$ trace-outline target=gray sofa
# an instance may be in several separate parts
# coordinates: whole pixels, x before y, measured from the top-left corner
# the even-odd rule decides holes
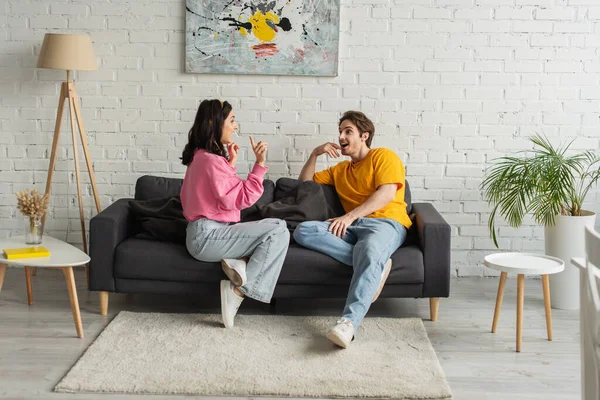
[[[184,244],[167,241],[148,240],[140,231],[140,227],[131,211],[130,199],[119,199],[90,220],[90,241],[89,290],[100,292],[101,314],[106,316],[109,293],[164,293],[181,294],[186,293],[219,296],[218,282],[225,277],[219,263],[207,263],[198,261],[189,255]],[[432,205],[427,203],[411,203],[410,189],[407,183],[406,192],[407,211],[414,216],[414,225],[409,231],[407,240],[392,256],[393,266],[380,297],[395,297],[430,298],[431,319],[436,320],[440,297],[448,297],[451,259],[451,228]],[[345,298],[352,274],[352,269],[326,255],[302,247],[292,242],[289,248],[273,298]],[[135,200],[157,199],[179,195],[182,179],[142,176],[136,181]],[[282,177],[276,184],[265,179],[265,192],[257,204],[265,204],[279,199],[300,181]],[[334,188],[330,186],[323,186],[327,202],[338,215],[343,215],[343,210]]]

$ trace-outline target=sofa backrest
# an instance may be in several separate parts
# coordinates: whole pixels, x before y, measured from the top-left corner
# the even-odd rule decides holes
[[[135,200],[146,200],[163,198],[180,195],[183,179],[145,175],[137,179],[135,190]]]
[[[333,209],[335,214],[339,216],[346,214],[342,206],[334,186],[328,185],[321,185],[323,189],[328,205]],[[285,197],[285,194],[296,187],[301,182],[297,179],[289,178],[281,178],[277,180],[275,190],[275,201]],[[411,194],[408,181],[405,181],[405,201],[407,205],[407,213],[410,215],[412,211]]]
[[[135,200],[146,200],[164,198],[180,195],[183,179],[179,178],[172,178],[147,175],[145,175],[137,179],[135,190]],[[264,180],[263,184],[265,189],[262,197],[258,202],[261,204],[271,203],[274,199],[274,190],[275,184],[269,180]]]
[[[180,195],[183,179],[145,175],[137,179],[135,190],[135,200],[146,200],[163,198]],[[263,184],[265,189],[263,195],[257,203],[263,205],[283,198],[286,193],[293,189],[300,183],[299,180],[291,178],[279,178],[276,184],[269,180],[264,180]],[[327,185],[322,185],[327,202],[334,211],[336,215],[344,215],[344,211],[334,187]],[[407,204],[407,212],[409,216],[412,211],[411,194],[408,182],[406,180],[405,197],[405,201]]]

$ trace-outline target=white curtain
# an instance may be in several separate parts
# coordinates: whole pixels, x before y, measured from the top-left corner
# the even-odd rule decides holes
[[[581,309],[580,313],[581,323],[581,348],[582,370],[582,400],[600,400],[600,297],[599,293],[600,279],[600,237],[597,233],[589,230],[586,233],[586,249],[587,257],[585,270],[581,270]]]

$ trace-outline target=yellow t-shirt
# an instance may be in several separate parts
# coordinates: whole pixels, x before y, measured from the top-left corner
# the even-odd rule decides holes
[[[405,169],[401,160],[393,151],[385,148],[377,148],[369,151],[365,159],[357,163],[345,161],[325,170],[315,173],[313,180],[318,183],[334,186],[345,211],[349,212],[364,203],[381,185],[386,184],[396,183],[398,187],[394,200],[382,208],[366,216],[368,218],[386,218],[395,220],[408,229],[412,223],[406,211],[407,205],[404,201],[405,189]]]

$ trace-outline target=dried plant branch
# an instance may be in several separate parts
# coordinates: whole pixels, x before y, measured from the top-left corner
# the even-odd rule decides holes
[[[20,212],[24,215],[31,218],[36,217],[42,217],[47,210],[49,203],[49,198],[48,194],[42,195],[35,189],[31,190],[27,189],[25,191],[21,191],[16,193],[17,199],[17,206]]]

